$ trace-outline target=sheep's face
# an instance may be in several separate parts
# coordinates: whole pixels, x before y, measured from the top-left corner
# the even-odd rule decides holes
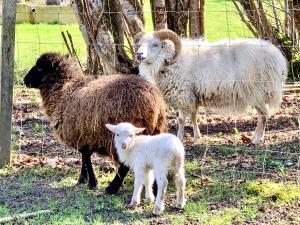
[[[37,61],[35,66],[33,66],[29,72],[27,74],[24,79],[24,82],[27,87],[34,88],[40,88],[44,80],[49,76],[53,75],[56,69],[57,65],[58,64],[60,55],[53,53],[47,53],[40,56],[40,57]]]
[[[115,134],[114,141],[117,151],[124,151],[128,150],[134,141],[135,139],[135,135],[144,131],[146,129],[144,128],[137,128],[132,125],[133,124],[127,123],[120,123],[116,125],[106,124],[106,128],[108,129]]]
[[[157,37],[150,33],[151,34],[146,34],[141,37],[139,41],[135,44],[135,56],[137,63],[153,64],[156,62],[164,62],[165,59],[169,59],[173,57],[175,49],[174,45],[171,41],[167,40],[161,40]]]

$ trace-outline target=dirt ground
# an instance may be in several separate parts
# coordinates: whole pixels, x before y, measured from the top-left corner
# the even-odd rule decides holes
[[[250,144],[249,140],[255,129],[257,118],[255,114],[234,117],[215,114],[209,111],[203,111],[199,112],[200,128],[202,137],[199,143],[193,144],[191,140],[193,132],[190,122],[186,122],[184,143],[186,147],[186,159],[189,165],[193,165],[194,160],[198,159],[195,163],[195,168],[187,171],[187,177],[196,178],[191,185],[205,185],[210,182],[211,177],[216,175],[225,180],[233,177],[232,186],[243,182],[250,177],[261,177],[265,179],[291,181],[300,184],[300,131],[299,127],[300,113],[300,98],[296,96],[285,96],[279,112],[271,116],[268,120],[265,140],[260,144],[256,146]],[[63,181],[65,174],[78,174],[81,165],[80,156],[77,152],[56,141],[42,112],[40,104],[31,101],[38,98],[36,93],[22,91],[14,97],[13,116],[13,159],[9,170],[14,172],[4,175],[0,175],[0,204],[8,204],[11,209],[22,209],[30,207],[37,202],[41,208],[47,207],[50,199],[63,199],[71,204],[75,199],[67,193],[71,191],[80,192],[80,188],[70,189],[70,186],[49,187],[50,183]],[[269,205],[260,218],[249,219],[238,224],[269,224],[273,220],[275,225],[278,218],[289,221],[293,224],[296,220],[290,215],[296,215],[300,213],[300,206],[299,202],[279,207]],[[94,155],[93,164],[97,173],[103,174],[113,172],[116,167],[109,159],[104,159]],[[170,110],[168,116],[168,125],[170,133],[176,133],[178,126],[175,112]],[[238,204],[232,199],[226,198],[219,202],[211,203],[211,210],[215,210],[221,207]],[[31,182],[29,187],[24,187],[24,182],[29,177],[33,177],[37,182]],[[152,223],[165,223],[166,221],[153,218]],[[197,195],[191,195],[191,201],[197,201]]]

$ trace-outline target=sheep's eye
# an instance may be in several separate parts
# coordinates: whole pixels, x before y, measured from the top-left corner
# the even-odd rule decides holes
[[[41,72],[43,70],[41,69],[43,68],[39,67],[37,68],[38,72]]]
[[[116,134],[116,136],[119,136],[119,134]]]
[[[130,138],[134,137],[132,136],[134,135],[130,135]]]
[[[152,43],[152,47],[158,47],[159,46],[158,43],[154,43],[153,45]]]

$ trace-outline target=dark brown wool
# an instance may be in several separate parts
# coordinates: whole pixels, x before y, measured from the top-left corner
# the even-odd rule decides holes
[[[57,138],[64,143],[73,148],[80,149],[87,146],[93,151],[116,158],[116,154],[113,148],[113,137],[111,132],[105,128],[105,123],[115,124],[122,122],[130,122],[138,127],[146,127],[145,134],[154,134],[166,131],[165,107],[163,97],[157,89],[142,78],[134,75],[121,75],[101,76],[97,79],[83,75],[73,60],[66,56],[58,56],[53,58],[53,65],[57,65],[55,74],[49,76],[44,82],[40,89],[44,107],[52,128]]]

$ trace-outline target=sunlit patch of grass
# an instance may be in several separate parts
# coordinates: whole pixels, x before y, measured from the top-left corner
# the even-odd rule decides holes
[[[300,190],[298,186],[292,183],[288,182],[276,182],[268,180],[262,180],[258,181],[255,181],[248,183],[245,187],[246,190],[257,199],[261,199],[263,201],[268,201],[280,203],[286,203],[290,202],[295,199],[300,199]]]

